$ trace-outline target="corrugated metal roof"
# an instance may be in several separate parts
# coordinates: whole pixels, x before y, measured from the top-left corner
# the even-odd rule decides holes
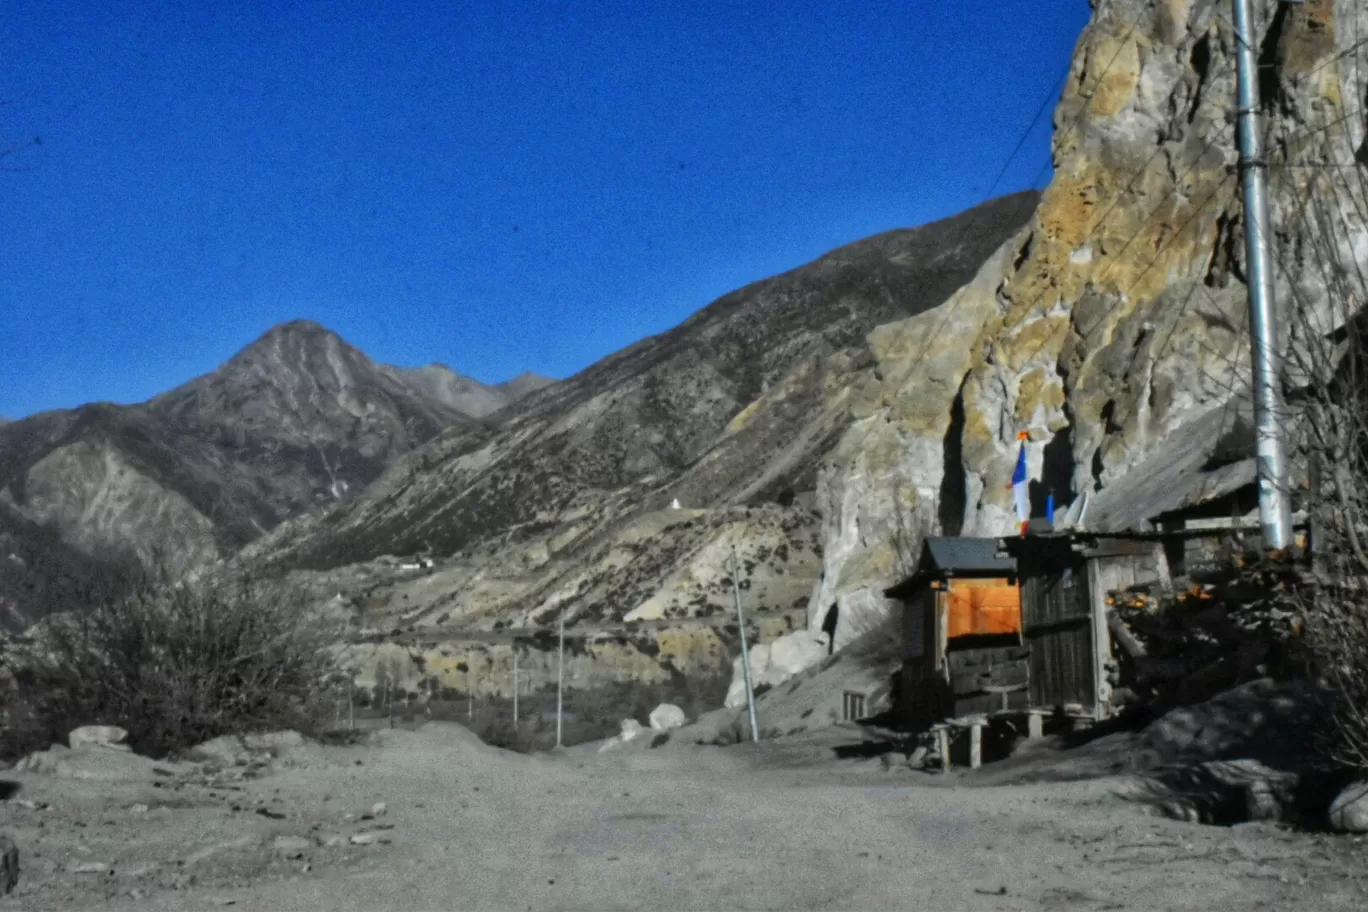
[[[883,594],[890,598],[903,598],[918,589],[925,578],[944,576],[1012,576],[1015,572],[1015,559],[998,557],[998,538],[968,538],[928,537],[924,541],[920,559],[912,575],[886,590]]]
[[[918,572],[923,573],[933,570],[948,572],[1000,573],[1005,575],[1014,572],[1014,562],[1009,558],[998,557],[998,540],[994,538],[929,537],[925,541],[923,564],[919,566]],[[925,566],[926,556],[934,563],[932,567]]]
[[[1187,422],[1157,443],[1143,460],[1094,495],[1083,520],[1086,530],[1109,532],[1150,529],[1154,518],[1198,506],[1258,482],[1252,442],[1227,438],[1244,436],[1236,425],[1241,422],[1252,427],[1252,405],[1242,395]],[[1218,455],[1225,458],[1224,464],[1211,465]]]

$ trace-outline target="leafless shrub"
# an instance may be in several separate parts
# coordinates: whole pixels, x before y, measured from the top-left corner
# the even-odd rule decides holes
[[[1295,240],[1278,264],[1290,285],[1292,300],[1282,302],[1290,334],[1285,367],[1290,392],[1284,424],[1291,432],[1294,459],[1304,465],[1304,488],[1289,493],[1300,497],[1310,524],[1314,571],[1291,595],[1304,620],[1304,639],[1312,676],[1337,694],[1333,722],[1321,745],[1327,757],[1343,767],[1368,770],[1368,311],[1368,265],[1356,257],[1352,238],[1368,235],[1368,163],[1337,154],[1337,146],[1358,141],[1348,123],[1326,133],[1323,145],[1302,151],[1331,162],[1337,158],[1346,164],[1300,169],[1304,182],[1290,223],[1280,227]],[[1318,286],[1329,294],[1307,294],[1300,289]]]
[[[328,712],[319,705],[328,680],[337,670],[332,649],[339,637],[299,596],[260,582],[239,580],[171,584],[146,582],[127,593],[103,601],[86,610],[49,617],[1,657],[14,683],[1,750],[12,756],[64,740],[71,729],[86,724],[116,724],[128,730],[132,748],[159,756],[223,734],[282,728],[313,730]]]
[[[880,614],[852,641],[842,651],[852,659],[868,666],[876,666],[900,661],[903,654],[902,608],[899,604],[887,612]]]

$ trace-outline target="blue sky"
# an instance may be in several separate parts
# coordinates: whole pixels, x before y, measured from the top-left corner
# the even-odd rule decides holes
[[[1085,0],[747,2],[291,3],[50,2],[6,4],[0,32],[0,148],[41,139],[0,163],[0,415],[12,417],[93,400],[136,402],[214,368],[275,323],[302,316],[320,321],[378,360],[410,366],[439,361],[489,383],[529,370],[562,378],[643,336],[667,329],[723,293],[878,231],[924,223],[979,203],[1037,109],[1058,83],[1089,10]],[[1049,118],[1044,118],[1014,161],[997,193],[1029,186],[1048,158]]]

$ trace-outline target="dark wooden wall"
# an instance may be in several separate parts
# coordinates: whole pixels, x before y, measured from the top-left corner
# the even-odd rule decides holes
[[[1023,640],[1029,651],[1029,689],[1031,706],[1038,708],[1056,708],[1075,703],[1091,711],[1096,705],[1093,616],[1086,563],[1080,557],[1065,554],[1022,568]]]

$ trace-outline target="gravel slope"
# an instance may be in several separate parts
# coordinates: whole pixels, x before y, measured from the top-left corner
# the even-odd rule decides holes
[[[878,760],[835,760],[832,747],[859,734],[840,727],[771,744],[597,753],[591,745],[552,756],[520,757],[486,748],[457,725],[429,725],[415,732],[387,731],[360,748],[302,747],[286,753],[265,777],[211,786],[189,766],[154,775],[127,755],[114,764],[123,781],[80,780],[54,773],[6,772],[21,788],[2,808],[25,856],[22,886],[0,908],[234,909],[845,909],[935,907],[947,909],[1362,909],[1366,897],[1350,872],[1363,870],[1364,844],[1253,825],[1224,829],[1162,820],[1123,796],[1135,790],[1130,779],[988,787],[966,773],[938,776],[882,767]],[[94,861],[114,873],[76,874],[72,867]],[[109,770],[103,755],[74,768]],[[384,801],[384,815],[368,822],[359,816]],[[373,844],[351,845],[353,833],[373,833]],[[301,840],[278,851],[272,847],[280,835]]]

